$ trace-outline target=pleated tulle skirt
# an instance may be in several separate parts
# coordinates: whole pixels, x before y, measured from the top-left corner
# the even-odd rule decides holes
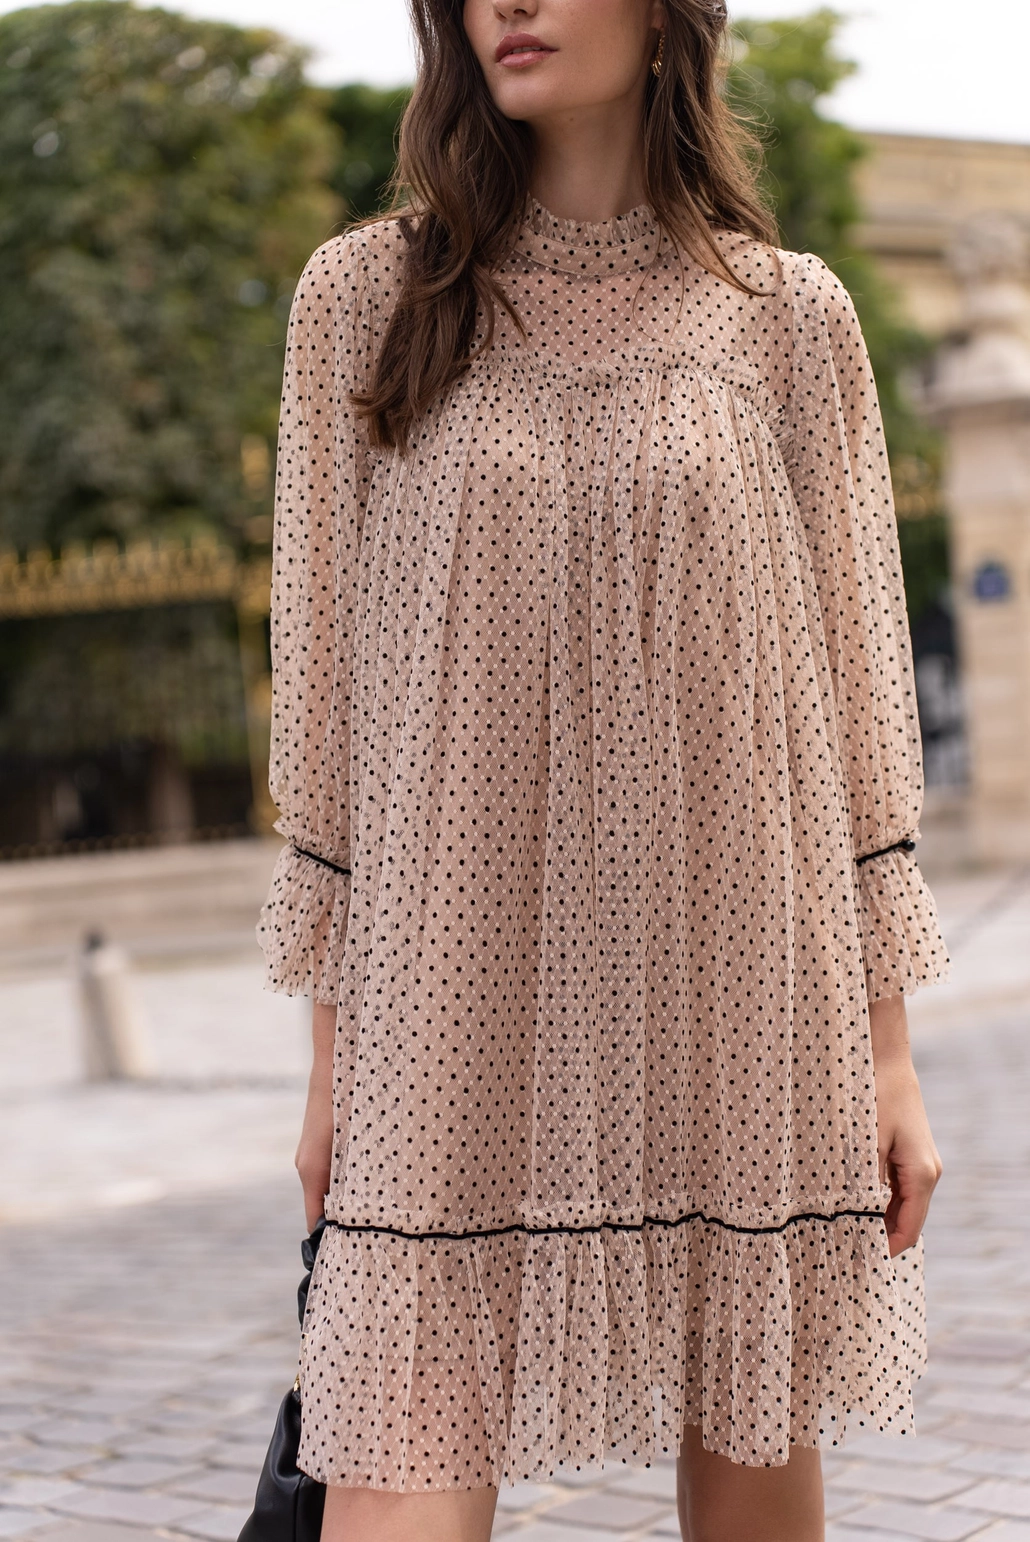
[[[850,1427],[896,1434],[912,1433],[911,1383],[923,1365],[921,1255],[914,1248],[895,1269],[876,1221],[843,1216],[831,1222],[802,1219],[771,1234],[740,1233],[699,1220],[622,1232],[536,1236],[516,1232],[468,1241],[412,1241],[383,1234],[327,1231],[319,1256],[304,1339],[302,1468],[325,1482],[396,1490],[466,1488],[551,1477],[559,1464],[578,1469],[612,1459],[641,1464],[678,1453],[685,1424],[700,1426],[706,1447],[747,1465],[782,1464],[792,1446],[836,1445]]]

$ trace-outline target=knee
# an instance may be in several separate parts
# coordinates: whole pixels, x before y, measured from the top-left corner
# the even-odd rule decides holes
[[[489,1542],[497,1491],[493,1488],[470,1490],[444,1490],[400,1493],[384,1490],[330,1486],[327,1490],[321,1542],[353,1542],[354,1537],[361,1536],[368,1542]]]

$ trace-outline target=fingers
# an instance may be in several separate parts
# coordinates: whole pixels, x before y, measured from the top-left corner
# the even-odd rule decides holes
[[[888,1171],[893,1197],[884,1215],[891,1257],[914,1245],[921,1233],[926,1220],[932,1195],[941,1174],[941,1163],[934,1150],[934,1160],[928,1160],[917,1168],[897,1169],[888,1161]]]
[[[881,1183],[890,1185],[891,1199],[884,1217],[892,1257],[913,1245],[918,1239],[925,1221],[932,1195],[941,1174],[941,1163],[931,1131],[914,1067],[907,1049],[904,1056],[883,1054],[875,1061],[878,1163]]]
[[[886,1215],[886,1223],[890,1254],[892,1258],[915,1244],[921,1233],[929,1209],[929,1196],[922,1200],[913,1196],[899,1201],[892,1200]]]

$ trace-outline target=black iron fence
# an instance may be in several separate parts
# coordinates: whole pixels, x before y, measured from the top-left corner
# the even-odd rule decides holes
[[[163,541],[120,549],[112,545],[18,558],[0,554],[0,859],[267,831],[274,815],[267,791],[268,720],[270,692],[267,633],[269,573],[268,557],[243,560],[218,543]]]

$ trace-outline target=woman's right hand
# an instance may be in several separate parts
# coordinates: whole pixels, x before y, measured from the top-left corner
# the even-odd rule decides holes
[[[333,1073],[336,1015],[336,1007],[315,1002],[313,1006],[312,1023],[313,1058],[305,1113],[295,1163],[302,1185],[307,1228],[310,1233],[324,1213],[324,1199],[330,1184],[335,1122],[333,1095]]]

